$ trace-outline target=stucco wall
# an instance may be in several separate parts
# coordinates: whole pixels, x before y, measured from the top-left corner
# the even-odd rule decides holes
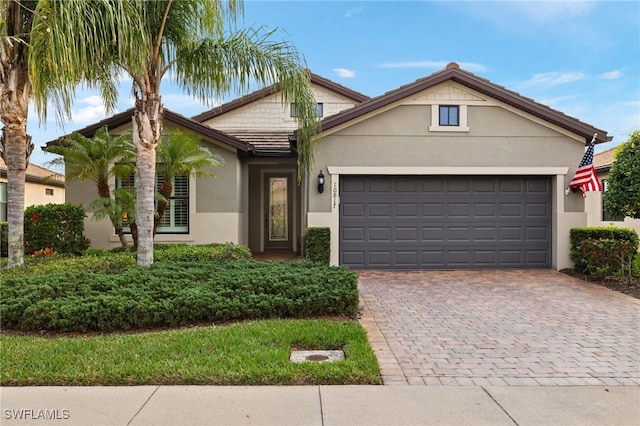
[[[194,244],[203,244],[215,242],[230,242],[246,244],[243,221],[242,184],[241,163],[235,149],[212,140],[202,140],[202,145],[223,159],[223,165],[213,169],[216,177],[190,177],[189,224],[189,234],[157,234],[154,242],[176,242]],[[118,246],[119,241],[108,220],[95,221],[91,219],[92,215],[90,211],[88,217],[85,221],[85,234],[91,241],[92,247],[107,249]],[[76,204],[83,204],[88,211],[90,203],[98,197],[94,183],[86,181],[84,182],[67,182],[67,201]],[[111,131],[115,134],[122,133],[130,125]],[[175,129],[175,125],[169,123],[164,127],[168,131]],[[111,180],[110,186],[113,191],[115,185],[115,180]]]

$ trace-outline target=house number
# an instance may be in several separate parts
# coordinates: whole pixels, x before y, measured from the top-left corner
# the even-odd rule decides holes
[[[336,209],[337,205],[338,192],[337,183],[338,182],[334,182],[333,184],[332,193],[333,204],[332,205],[332,209]]]

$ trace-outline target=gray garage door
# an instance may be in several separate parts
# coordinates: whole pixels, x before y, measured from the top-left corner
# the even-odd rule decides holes
[[[477,176],[340,176],[340,263],[355,268],[408,269],[526,268],[550,268],[551,211],[550,179],[546,177]]]

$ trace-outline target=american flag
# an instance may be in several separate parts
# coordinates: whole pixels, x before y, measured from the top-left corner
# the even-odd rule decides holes
[[[582,192],[583,197],[586,196],[586,191],[602,191],[602,185],[596,174],[593,164],[595,137],[594,137],[587,149],[581,162],[576,172],[569,185],[569,189],[573,190],[578,189]]]

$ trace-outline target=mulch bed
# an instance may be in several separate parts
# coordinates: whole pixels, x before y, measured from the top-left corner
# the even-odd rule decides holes
[[[582,274],[573,269],[564,269],[559,271],[570,276],[600,285],[609,289],[623,293],[636,298],[640,299],[640,277],[624,277],[626,278],[612,277],[596,278]]]

